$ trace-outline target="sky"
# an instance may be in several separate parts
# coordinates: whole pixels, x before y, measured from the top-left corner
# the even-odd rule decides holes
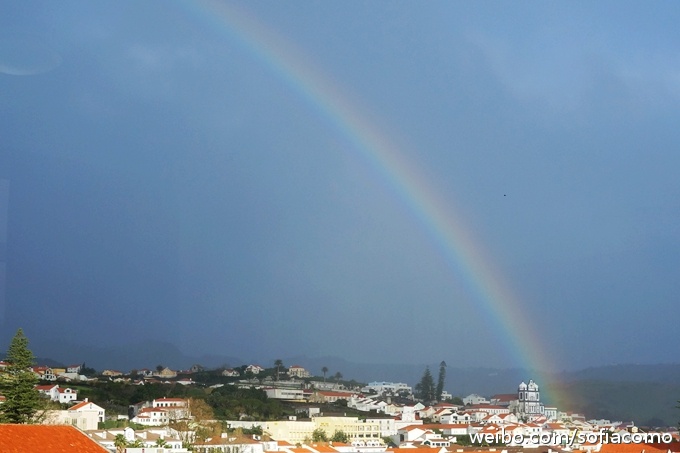
[[[52,344],[84,343],[104,348],[155,340],[172,343],[187,354],[219,354],[263,361],[292,356],[334,356],[365,363],[446,363],[459,366],[578,368],[624,363],[679,363],[676,309],[680,292],[680,58],[680,5],[676,2],[412,2],[390,1],[359,2],[172,0],[97,2],[28,0],[0,4],[0,345],[22,327],[38,355]]]

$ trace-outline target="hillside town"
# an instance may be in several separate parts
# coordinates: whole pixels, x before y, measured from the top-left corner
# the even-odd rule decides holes
[[[325,366],[320,377],[299,365],[285,366],[278,360],[274,367],[266,368],[256,364],[210,370],[197,365],[188,370],[174,370],[160,365],[153,369],[123,371],[108,369],[94,373],[82,364],[62,367],[32,366],[30,371],[39,382],[35,387],[43,400],[51,403],[31,425],[20,429],[37,430],[33,435],[44,439],[45,445],[65,434],[52,434],[57,427],[76,431],[104,451],[136,453],[152,451],[156,453],[216,452],[231,453],[375,453],[408,449],[408,453],[499,452],[680,452],[680,442],[677,431],[657,431],[640,428],[631,422],[588,418],[585,414],[579,414],[544,405],[538,383],[530,379],[517,384],[516,393],[484,396],[472,393],[460,399],[443,390],[444,368],[440,370],[439,394],[423,399],[425,379],[413,387],[406,383],[377,381],[364,384],[343,380],[341,373],[329,377]],[[196,396],[218,394],[226,389],[258,392],[262,399],[287,408],[278,416],[257,416],[246,407],[253,401],[243,400],[231,419],[218,419],[207,401]],[[168,395],[128,404],[127,412],[106,410],[111,403],[78,396],[87,389],[113,385],[117,388],[149,387],[162,389]],[[11,439],[26,439],[13,425],[0,425],[0,448]],[[173,397],[178,391],[188,392],[191,397]],[[11,364],[0,361],[0,374]]]

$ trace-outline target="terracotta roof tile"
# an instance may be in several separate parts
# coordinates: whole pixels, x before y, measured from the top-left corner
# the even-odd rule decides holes
[[[107,453],[107,450],[74,427],[57,425],[13,425],[5,424],[0,426],[0,450],[4,453],[41,453],[45,452],[56,453],[68,453],[72,452],[87,453]]]

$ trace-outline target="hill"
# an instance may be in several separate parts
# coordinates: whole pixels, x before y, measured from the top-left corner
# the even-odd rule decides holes
[[[639,425],[676,425],[680,417],[680,410],[675,408],[680,397],[680,364],[619,364],[555,373],[549,382],[538,382],[542,390],[542,396],[546,404],[583,414],[590,418],[605,418],[613,420],[632,421]],[[123,344],[115,348],[107,348],[84,345],[64,344],[54,340],[48,344],[35,346],[33,350],[41,357],[53,357],[41,360],[43,364],[83,363],[98,370],[110,368],[125,371],[142,368],[154,368],[160,364],[176,369],[187,369],[196,363],[209,368],[257,363],[266,367],[272,367],[275,359],[245,360],[237,357],[213,355],[191,356],[183,353],[173,344],[155,341],[145,341],[143,348],[136,344]],[[328,368],[328,377],[340,372],[345,380],[366,383],[373,381],[405,382],[413,387],[419,381],[427,365],[435,374],[439,364],[399,364],[357,363],[334,357],[318,357],[294,356],[282,359],[286,367],[295,364],[305,367],[314,375],[321,376],[323,366]],[[449,366],[447,370],[446,389],[454,395],[462,397],[472,393],[488,396],[499,393],[515,393],[519,382],[534,378],[538,374],[526,369],[467,368]]]

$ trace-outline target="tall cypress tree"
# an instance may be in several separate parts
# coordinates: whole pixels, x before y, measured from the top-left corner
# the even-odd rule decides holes
[[[0,422],[16,424],[22,424],[33,423],[35,415],[42,406],[42,400],[38,391],[35,387],[39,379],[29,368],[33,366],[34,358],[33,354],[28,348],[28,340],[20,327],[15,335],[6,354],[7,367],[5,371],[0,377],[0,392],[5,398],[5,402],[0,405]]]
[[[438,379],[436,390],[436,399],[440,401],[444,389],[446,373],[446,364],[443,360],[440,364]]]

